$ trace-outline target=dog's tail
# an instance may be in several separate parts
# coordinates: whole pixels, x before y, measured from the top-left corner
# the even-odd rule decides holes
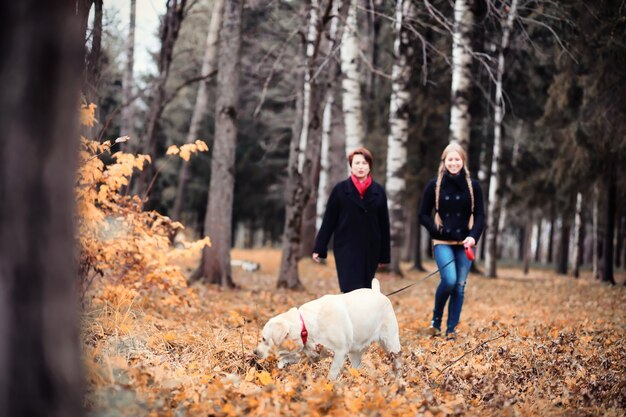
[[[378,279],[374,278],[373,277],[372,284],[372,288],[375,292],[379,292],[380,294],[380,283]]]

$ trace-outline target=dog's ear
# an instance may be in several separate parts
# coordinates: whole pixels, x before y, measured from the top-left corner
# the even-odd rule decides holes
[[[289,329],[289,325],[285,321],[281,320],[275,323],[272,327],[270,336],[275,346],[280,346],[287,336]]]

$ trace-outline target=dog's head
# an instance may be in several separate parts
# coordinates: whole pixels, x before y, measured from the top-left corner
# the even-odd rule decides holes
[[[262,331],[262,340],[254,350],[253,352],[258,358],[263,359],[267,358],[273,347],[278,347],[286,340],[289,335],[289,331],[291,326],[290,321],[286,316],[286,312],[271,319],[266,323]]]

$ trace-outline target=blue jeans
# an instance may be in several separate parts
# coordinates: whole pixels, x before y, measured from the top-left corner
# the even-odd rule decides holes
[[[441,281],[436,291],[432,325],[440,330],[444,307],[449,298],[447,324],[447,329],[446,333],[452,333],[459,322],[464,298],[464,292],[468,274],[471,266],[471,261],[467,258],[463,245],[451,245],[439,244],[434,246],[434,257],[439,269],[453,259],[454,261],[443,268],[440,272]]]

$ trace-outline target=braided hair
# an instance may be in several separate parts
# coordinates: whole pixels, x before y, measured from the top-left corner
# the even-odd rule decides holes
[[[474,223],[474,205],[475,205],[473,189],[469,171],[467,168],[467,155],[464,149],[458,143],[451,143],[446,147],[442,153],[441,159],[439,167],[435,190],[435,224],[442,227],[443,223],[439,213],[439,198],[441,185],[444,173],[446,172],[445,163],[445,159],[450,152],[456,152],[460,155],[465,173],[466,180],[470,194],[471,200],[471,212],[468,224],[468,228],[471,230]]]

